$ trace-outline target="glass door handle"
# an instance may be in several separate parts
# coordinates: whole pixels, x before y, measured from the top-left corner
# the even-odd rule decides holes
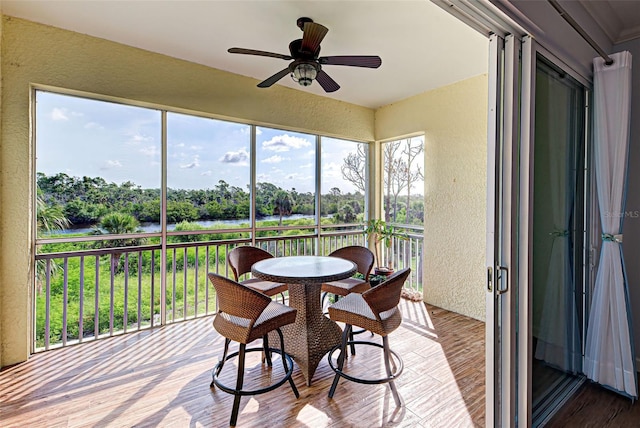
[[[509,288],[509,271],[508,267],[502,266],[498,266],[497,269],[499,271],[498,276],[498,284],[496,288],[496,293],[499,295],[503,294],[507,292]],[[502,281],[502,272],[504,272],[505,280],[506,281]],[[501,287],[502,284],[504,284],[504,287]]]

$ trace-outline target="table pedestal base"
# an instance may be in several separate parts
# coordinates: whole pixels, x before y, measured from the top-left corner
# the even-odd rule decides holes
[[[312,378],[319,363],[322,359],[332,348],[341,343],[342,329],[333,321],[322,314],[320,299],[321,284],[309,284],[301,285],[297,284],[289,287],[289,306],[298,309],[295,323],[287,325],[282,328],[285,342],[285,350],[287,354],[291,355],[301,369],[307,385],[310,386]],[[277,336],[269,334],[269,341],[272,347],[279,347],[279,340]]]

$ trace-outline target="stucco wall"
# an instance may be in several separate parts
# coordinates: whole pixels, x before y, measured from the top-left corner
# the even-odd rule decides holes
[[[1,94],[2,105],[0,159],[0,278],[0,309],[1,367],[27,359],[30,347],[29,333],[31,310],[29,295],[32,287],[31,259],[31,204],[33,194],[32,149],[29,137],[30,84],[41,84],[111,96],[162,106],[192,110],[259,123],[363,141],[374,141],[374,112],[369,109],[278,86],[263,91],[255,87],[257,81],[199,65],[84,35],[5,16],[2,28],[2,51],[1,66],[4,89]]]
[[[486,182],[486,147],[487,135],[488,75],[483,75],[425,93],[377,110],[375,118],[376,137],[381,140],[423,131],[425,135],[425,205],[424,300],[431,304],[481,320],[485,319]]]
[[[2,301],[4,300],[3,295],[3,290],[0,281],[0,367],[2,367],[3,344],[2,323]],[[2,110],[2,69],[1,65],[2,61],[2,51],[3,53],[2,44],[2,27],[3,17],[0,12],[0,113]],[[3,169],[2,166],[2,152],[0,149],[0,177],[2,174]],[[2,182],[0,182],[0,202],[2,199]],[[0,139],[2,134],[2,121],[0,116]],[[2,248],[2,235],[0,232],[0,248]],[[3,258],[0,250],[0,266],[2,266],[2,260]],[[2,217],[0,214],[0,222]]]

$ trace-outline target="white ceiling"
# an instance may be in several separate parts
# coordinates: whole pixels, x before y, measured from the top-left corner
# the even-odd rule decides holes
[[[372,108],[383,106],[422,92],[487,72],[488,40],[427,0],[399,1],[213,1],[164,1],[142,0],[131,1],[84,0],[14,1],[2,0],[1,5],[4,14],[51,25],[145,49],[257,79],[256,84],[284,68],[289,63],[279,59],[227,53],[229,47],[240,47],[288,54],[288,43],[303,34],[296,24],[297,17],[307,16],[330,29],[323,42],[321,55],[380,55],[383,65],[378,69],[326,65],[323,69],[342,86],[337,92],[326,95],[316,82],[304,89],[287,76],[277,84]]]
[[[587,11],[599,24],[612,43],[616,44],[640,37],[640,2],[637,0],[609,0],[607,1],[585,1],[581,2],[584,7]]]
[[[380,55],[383,65],[378,69],[325,65],[324,70],[342,86],[337,92],[326,94],[315,81],[310,87],[303,88],[286,76],[277,84],[372,108],[383,106],[429,90],[487,72],[488,40],[427,0],[354,0],[344,1],[310,0],[289,1],[277,0],[232,1],[210,0],[0,0],[3,14],[22,18],[114,41],[257,79],[256,84],[284,68],[289,63],[279,59],[227,53],[229,47],[240,47],[288,54],[288,43],[302,34],[296,23],[297,18],[307,16],[330,29],[323,42],[321,55]],[[640,0],[590,0],[580,2],[588,13],[598,22],[613,44],[640,37]],[[500,0],[516,2],[521,0]]]

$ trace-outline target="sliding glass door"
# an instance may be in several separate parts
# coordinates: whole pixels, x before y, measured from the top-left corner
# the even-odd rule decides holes
[[[553,410],[564,390],[571,389],[581,377],[584,322],[584,314],[585,200],[585,117],[586,91],[583,85],[540,55],[537,54],[535,86],[535,120],[532,217],[533,221],[532,252],[533,259],[531,316],[532,352],[531,358],[532,384],[532,421],[534,426],[543,421]]]
[[[585,298],[586,199],[585,132],[587,91],[584,85],[541,55],[530,37],[519,38],[494,36],[492,40],[493,82],[496,86],[495,110],[490,110],[489,133],[487,240],[487,426],[537,426],[543,423],[581,381]]]
[[[586,214],[589,174],[586,152],[588,82],[543,49],[520,27],[482,2],[433,1],[490,38],[487,161],[486,336],[486,427],[528,427],[542,424],[581,381],[585,312],[588,303],[586,260],[588,218]]]
[[[520,426],[541,426],[552,414],[581,383],[585,317],[588,296],[587,245],[589,174],[587,148],[588,89],[581,78],[564,69],[529,38],[524,38],[522,54],[522,80],[519,218],[522,223],[518,237],[519,273],[517,312],[517,419]]]
[[[516,389],[515,375],[516,371],[516,311],[518,263],[518,193],[518,121],[517,108],[519,97],[519,64],[520,40],[510,34],[504,38],[493,34],[490,39],[490,72],[487,183],[487,250],[486,319],[487,344],[486,349],[486,395],[487,399],[486,412],[487,426],[510,426],[515,419]]]

